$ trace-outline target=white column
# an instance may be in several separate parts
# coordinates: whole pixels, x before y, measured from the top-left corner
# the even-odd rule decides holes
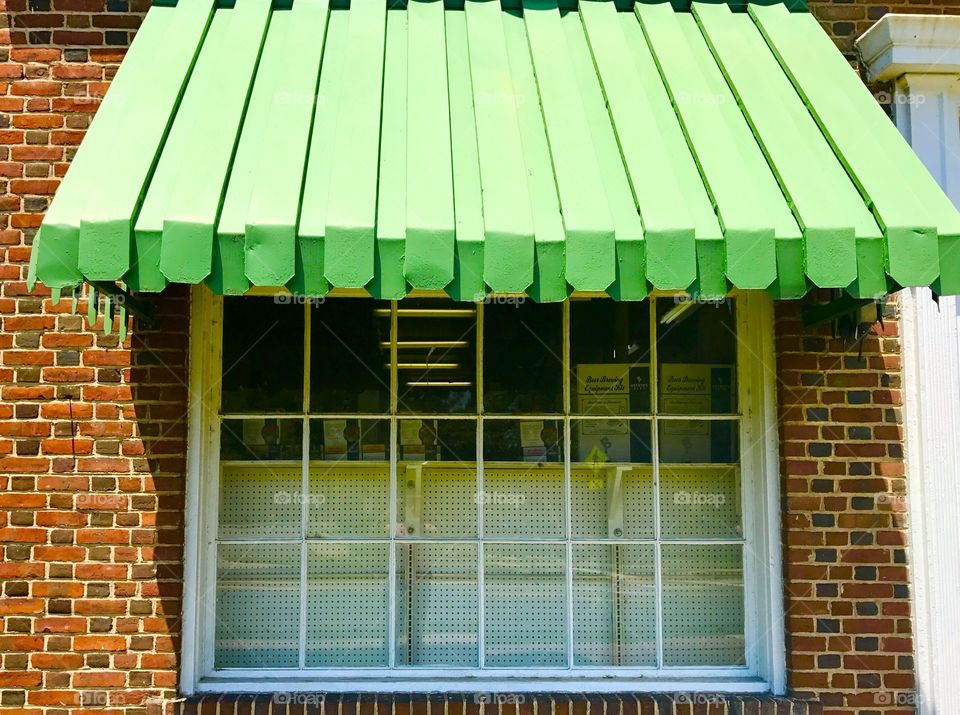
[[[938,305],[928,289],[912,289],[901,292],[905,430],[913,620],[917,679],[917,712],[922,715],[956,712],[960,698],[960,572],[960,301],[955,297],[941,298]],[[897,126],[954,203],[960,206],[960,42],[960,18],[888,14],[857,42],[871,79],[894,81],[894,114]]]

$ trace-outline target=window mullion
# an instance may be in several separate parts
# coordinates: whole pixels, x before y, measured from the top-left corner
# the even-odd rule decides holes
[[[563,302],[562,321],[562,369],[563,379],[562,383],[563,397],[564,462],[565,558],[564,580],[565,602],[566,663],[568,668],[574,668],[574,618],[573,585],[572,506],[572,460],[571,451],[572,445],[570,413],[571,409],[570,380],[570,305],[568,300]]]
[[[664,667],[663,600],[661,526],[659,442],[659,424],[658,420],[659,406],[658,378],[659,374],[657,342],[658,334],[656,299],[651,298],[649,307],[650,325],[650,360],[651,428],[651,441],[653,484],[654,550],[654,568],[656,643],[656,662],[658,670]]]
[[[476,324],[476,375],[477,393],[476,402],[478,415],[476,419],[476,487],[477,529],[477,587],[478,631],[477,635],[478,665],[481,669],[485,667],[485,553],[484,544],[485,532],[484,513],[485,497],[483,446],[484,423],[483,382],[483,350],[484,306],[482,302],[476,304],[477,313]]]
[[[398,377],[397,345],[398,339],[398,305],[396,301],[391,301],[390,348],[390,423],[389,436],[390,442],[388,451],[389,465],[389,495],[388,510],[389,514],[388,579],[388,631],[387,635],[388,655],[388,667],[392,669],[396,667],[397,609],[397,587],[396,528],[398,517],[397,497],[398,487],[398,436],[397,407],[399,390]]]
[[[311,301],[304,301],[304,327],[302,407],[303,412],[301,468],[301,493],[300,584],[300,591],[298,653],[298,668],[305,669],[306,652],[308,569],[307,527],[309,516],[309,503],[310,421],[307,416],[310,408],[311,324],[312,315],[310,309]]]

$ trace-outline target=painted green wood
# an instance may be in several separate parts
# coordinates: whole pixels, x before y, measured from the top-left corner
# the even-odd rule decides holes
[[[122,115],[118,112],[107,113],[105,129],[114,134],[107,150],[96,159],[110,170],[104,171],[90,188],[87,203],[81,219],[78,265],[85,277],[91,280],[120,280],[130,268],[133,224],[158,157],[213,13],[215,0],[179,0],[162,42],[164,61],[157,61],[158,52],[152,56],[141,55],[143,65],[130,68],[138,76],[138,81],[124,86],[124,97],[118,98],[127,105]]]
[[[561,22],[567,42],[573,81],[577,83],[586,122],[586,135],[592,142],[602,181],[601,185],[614,228],[616,256],[614,281],[607,291],[617,300],[641,300],[647,296],[648,288],[646,279],[645,248],[642,225],[607,109],[601,88],[586,39],[582,22],[577,13],[562,14]]]
[[[949,244],[960,234],[960,216],[864,85],[849,68],[846,61],[811,16],[805,13],[791,13],[781,6],[750,6],[750,13],[774,53],[873,211],[885,234],[887,250],[887,271],[897,284],[904,286],[932,285],[940,274],[938,234]]]
[[[848,287],[857,277],[856,240],[882,239],[882,234],[845,171],[751,20],[745,13],[732,13],[726,6],[704,2],[693,2],[693,12],[716,59],[737,98],[803,230],[806,273],[816,286],[827,288]],[[801,295],[807,291],[804,284],[797,293]]]
[[[523,16],[503,12],[503,23],[508,55],[516,98],[515,102],[523,149],[523,159],[527,169],[527,184],[534,227],[534,265],[533,282],[528,290],[532,298],[539,302],[552,302],[564,300],[570,294],[565,276],[567,243],[555,172],[556,163],[552,159],[533,67],[531,63],[530,46]],[[558,148],[557,154],[569,152],[571,147]],[[614,256],[612,250],[608,258],[612,262]]]
[[[354,0],[349,11],[349,25],[341,88],[339,114],[336,132],[325,236],[324,273],[331,285],[344,288],[362,288],[372,280],[374,275],[374,231],[376,216],[376,198],[386,22],[386,4],[381,0]]]
[[[647,278],[655,287],[665,289],[687,289],[697,277],[695,242],[696,218],[691,208],[699,199],[709,207],[707,198],[660,79],[638,27],[636,34],[630,37],[625,33],[631,32],[611,3],[584,0],[580,6],[580,13],[627,171],[644,226],[647,251]],[[716,238],[720,238],[720,230],[714,218],[712,227]]]
[[[556,0],[525,0],[524,17],[546,131],[551,153],[555,178],[563,213],[563,226],[566,236],[566,280],[575,290],[604,291],[615,281],[616,251],[613,223],[593,142],[588,140],[590,132],[578,83],[570,80],[574,75],[570,52]]]
[[[407,221],[408,207],[408,191],[411,185],[408,181],[408,13],[391,9],[387,14],[387,21],[380,154],[374,277],[370,290],[374,297],[382,299],[401,299],[408,291],[408,283],[404,273],[405,251],[409,250]],[[447,252],[452,274],[453,250],[452,240]],[[413,152],[414,163],[420,159],[420,155]]]
[[[216,11],[155,171],[135,225],[134,240],[134,262],[125,280],[133,291],[160,291],[169,282],[198,283],[207,277],[211,270],[215,227],[230,164],[269,16],[269,8],[257,0],[239,0],[235,10],[220,8]]]
[[[465,7],[482,195],[485,236],[484,255],[484,280],[491,290],[504,293],[519,293],[527,290],[534,281],[534,227],[524,154],[517,112],[518,89],[514,86],[507,52],[502,13],[498,3],[479,0],[466,0]]]
[[[773,283],[777,272],[774,239],[800,240],[800,230],[769,167],[722,74],[716,66],[691,13],[675,13],[668,5],[636,4],[635,10],[672,101],[723,228],[726,251],[726,274],[732,283],[743,289],[765,289]]]
[[[349,11],[332,9],[329,16],[315,112],[305,175],[298,232],[296,274],[289,286],[296,295],[325,296],[330,286],[324,275],[326,216],[327,212],[337,119],[340,107],[340,95],[349,21]]]
[[[274,10],[269,35],[277,41],[273,48],[265,46],[259,72],[273,78],[269,117],[261,141],[256,171],[256,182],[250,198],[245,227],[245,274],[254,286],[283,286],[295,276],[297,227],[306,159],[314,109],[328,13],[328,0],[296,0],[291,10]]]
[[[484,225],[476,125],[465,16],[463,11],[445,10],[445,20],[451,127],[451,150],[455,219],[454,279],[447,289],[448,295],[455,300],[477,302],[487,293],[484,278]]]
[[[446,60],[445,12],[442,0],[410,0],[406,13],[409,25],[407,101],[407,156],[413,159],[407,162],[406,249],[404,271],[406,278],[415,289],[442,290],[453,280],[455,231],[448,87]]]
[[[122,131],[124,118],[129,107],[128,98],[143,79],[145,73],[163,51],[167,29],[176,11],[170,8],[156,7],[149,10],[107,93],[47,211],[34,242],[31,260],[33,278],[39,277],[47,287],[71,287],[79,285],[85,277],[79,262],[80,221],[92,190],[110,168],[103,164],[118,131]]]

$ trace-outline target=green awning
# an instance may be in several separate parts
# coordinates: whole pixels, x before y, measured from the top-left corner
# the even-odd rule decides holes
[[[738,7],[709,2],[639,3],[630,8],[593,0],[570,7],[548,0],[448,2],[411,0],[401,7],[382,0],[353,0],[348,7],[322,0],[262,1],[169,0],[150,9],[41,225],[30,276],[55,289],[118,280],[134,291],[161,291],[169,283],[206,283],[219,294],[242,294],[254,286],[286,286],[296,294],[319,296],[334,288],[365,289],[378,298],[400,298],[413,289],[443,290],[457,300],[475,300],[487,293],[526,293],[541,301],[561,300],[573,291],[606,292],[618,299],[642,299],[652,287],[718,298],[733,288],[770,290],[776,297],[800,297],[813,287],[845,288],[855,297],[875,297],[905,286],[930,286],[939,293],[960,294],[960,216],[829,38],[805,10],[770,1]]]

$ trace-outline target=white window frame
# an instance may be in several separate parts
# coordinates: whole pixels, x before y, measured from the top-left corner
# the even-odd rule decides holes
[[[485,692],[573,691],[582,692],[642,692],[785,693],[786,686],[781,552],[780,491],[772,299],[762,291],[737,292],[738,370],[744,540],[754,545],[755,559],[744,559],[746,666],[726,668],[616,668],[615,674],[603,667],[504,669],[413,667],[388,672],[383,669],[359,668],[340,669],[212,671],[212,627],[215,605],[216,533],[219,462],[220,379],[223,300],[201,285],[192,289],[190,317],[188,450],[187,454],[182,651],[180,689],[185,696],[201,693],[246,693],[275,691],[408,692],[481,690]]]

